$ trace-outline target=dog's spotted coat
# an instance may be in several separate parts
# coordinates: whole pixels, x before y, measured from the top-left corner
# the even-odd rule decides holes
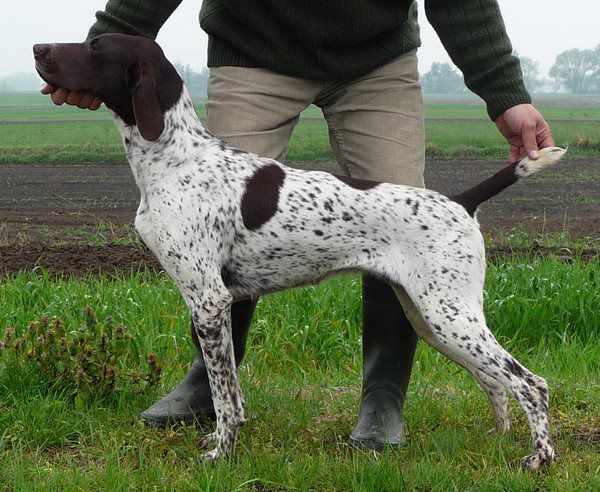
[[[317,282],[339,272],[358,270],[376,275],[392,283],[417,333],[423,340],[472,373],[489,397],[498,429],[506,432],[510,427],[508,394],[515,396],[528,418],[536,451],[523,462],[532,469],[555,460],[548,422],[548,390],[545,380],[526,369],[499,345],[487,327],[483,310],[483,289],[486,264],[483,240],[473,213],[480,202],[517,180],[558,160],[565,153],[560,149],[544,149],[538,162],[526,160],[489,180],[479,195],[467,192],[453,199],[425,189],[339,177],[326,173],[291,169],[279,163],[228,146],[205,130],[196,114],[186,88],[179,84],[180,94],[175,104],[160,108],[164,126],[153,124],[149,141],[147,125],[139,120],[143,111],[133,106],[137,121],[131,122],[126,110],[113,103],[114,113],[141,196],[141,200],[134,226],[178,286],[189,307],[207,367],[217,419],[216,432],[206,437],[204,444],[215,443],[216,447],[204,456],[211,460],[231,453],[238,429],[245,421],[231,338],[230,307],[233,300]],[[108,35],[119,44],[125,36]],[[40,70],[47,80],[53,77]]]

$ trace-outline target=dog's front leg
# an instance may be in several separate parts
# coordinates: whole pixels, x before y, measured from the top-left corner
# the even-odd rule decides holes
[[[245,423],[241,394],[237,377],[231,333],[231,297],[225,288],[208,288],[200,295],[191,296],[189,300],[194,325],[202,350],[207,370],[217,421],[216,432],[210,435],[204,445],[215,439],[216,445],[214,449],[204,454],[204,458],[211,461],[230,455],[234,446],[238,427]]]

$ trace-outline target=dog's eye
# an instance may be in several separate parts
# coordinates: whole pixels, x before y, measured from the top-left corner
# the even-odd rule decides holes
[[[90,41],[90,49],[94,51],[98,50],[97,49],[97,38],[95,38]]]

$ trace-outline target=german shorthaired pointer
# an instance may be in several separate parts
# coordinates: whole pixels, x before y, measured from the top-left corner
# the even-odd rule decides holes
[[[207,366],[217,417],[216,432],[205,437],[203,444],[216,446],[204,455],[210,461],[232,453],[238,428],[245,423],[242,397],[236,373],[230,327],[230,305],[233,300],[317,282],[333,274],[357,270],[366,271],[392,283],[419,337],[449,358],[468,370],[490,398],[497,428],[506,432],[510,427],[508,395],[513,394],[528,417],[536,452],[524,459],[524,465],[533,470],[556,459],[549,430],[547,383],[524,367],[499,345],[486,325],[483,309],[483,290],[486,265],[484,242],[474,215],[478,205],[520,179],[558,161],[566,151],[558,148],[544,149],[536,162],[526,158],[452,199],[429,190],[292,169],[280,163],[229,147],[202,127],[184,84],[157,44],[149,39],[108,33],[85,43],[35,45],[36,68],[46,82],[69,90],[91,92],[100,96],[110,110],[123,138],[128,160],[142,195],[134,226],[177,285],[190,309]]]

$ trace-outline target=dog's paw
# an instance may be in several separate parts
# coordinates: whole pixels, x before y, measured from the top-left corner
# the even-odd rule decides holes
[[[508,425],[497,426],[487,431],[487,433],[488,437],[493,438],[497,436],[503,436],[508,434],[511,432],[511,428],[510,424]]]
[[[556,461],[553,451],[549,454],[543,456],[539,454],[535,454],[527,456],[522,460],[522,467],[524,470],[528,470],[532,472],[535,472],[542,468],[549,466],[551,463]]]
[[[216,432],[213,432],[202,437],[198,442],[198,446],[200,449],[204,449],[215,446],[216,441]]]
[[[209,463],[213,463],[217,462],[220,456],[216,448],[212,449],[212,450],[202,454],[202,457],[201,455],[203,461]]]
[[[499,432],[497,428],[490,428],[486,433],[489,438],[494,438],[497,436],[502,434],[503,433]]]

